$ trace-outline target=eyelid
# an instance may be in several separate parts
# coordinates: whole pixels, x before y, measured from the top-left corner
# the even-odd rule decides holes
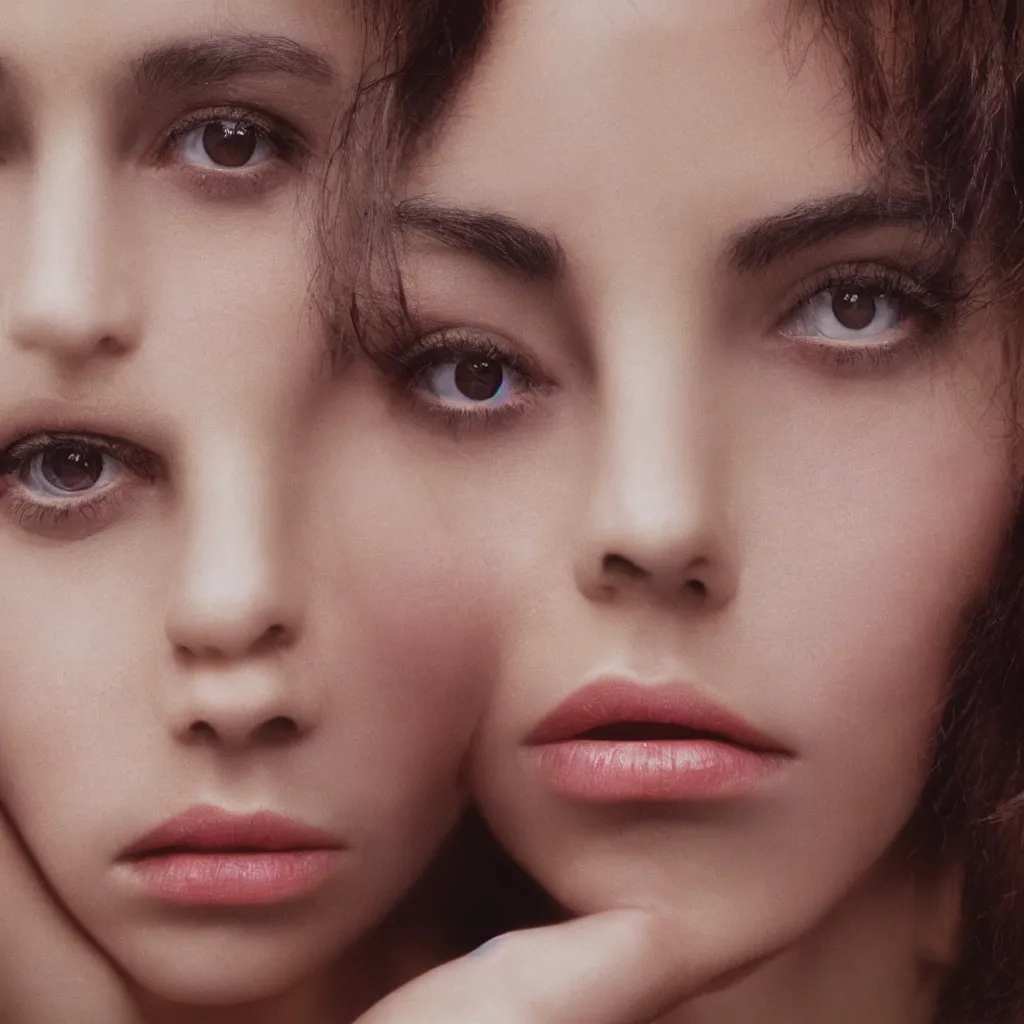
[[[412,341],[403,341],[384,352],[384,358],[394,366],[412,374],[465,355],[477,355],[504,362],[535,387],[543,386],[551,381],[537,362],[496,332],[461,327],[436,329],[419,335]]]
[[[0,475],[7,476],[17,474],[36,457],[56,447],[78,445],[98,450],[115,459],[144,480],[151,483],[159,474],[162,464],[158,457],[139,446],[115,437],[62,431],[50,432],[45,431],[28,435],[9,445],[0,455]]]
[[[86,433],[39,431],[20,438],[0,453],[0,507],[5,517],[21,529],[62,541],[74,541],[90,536],[116,522],[118,509],[139,484],[155,484],[163,467],[162,460],[153,453],[121,438]],[[100,452],[117,462],[127,473],[100,489],[47,498],[31,492],[27,486],[26,478],[35,459],[49,450],[63,446],[71,447],[76,445]],[[125,475],[136,477],[134,482],[124,479]]]
[[[226,105],[215,105],[196,109],[180,117],[162,132],[155,145],[153,158],[156,163],[163,164],[173,161],[173,150],[187,134],[202,126],[220,121],[236,121],[251,124],[267,137],[275,147],[275,157],[290,163],[299,163],[310,154],[310,148],[304,134],[282,118],[252,106]],[[255,173],[262,164],[257,167],[219,170],[197,169],[201,173],[240,177]]]
[[[399,399],[412,412],[429,422],[443,426],[457,437],[464,432],[506,425],[528,413],[536,399],[554,388],[554,382],[534,360],[495,331],[461,328],[438,328],[409,339],[398,339],[388,347],[373,354],[375,362],[393,385]],[[456,405],[424,397],[421,383],[424,375],[432,369],[463,357],[476,355],[503,362],[521,381],[520,396],[500,406]]]
[[[938,326],[944,326],[954,317],[963,301],[963,289],[960,280],[946,267],[926,266],[904,267],[892,262],[875,260],[833,265],[803,280],[784,303],[785,313],[776,321],[775,330],[785,335],[790,333],[783,329],[786,323],[795,319],[812,300],[824,292],[842,287],[857,287],[892,296],[915,307],[916,314],[932,318]],[[837,341],[828,343],[848,347],[855,343]],[[864,348],[872,343],[865,342]]]

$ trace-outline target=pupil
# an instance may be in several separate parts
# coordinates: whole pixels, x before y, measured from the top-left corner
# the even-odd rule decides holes
[[[838,322],[843,326],[852,330],[860,330],[870,326],[877,312],[875,299],[873,295],[850,291],[835,294],[832,301],[832,311]]]
[[[204,151],[215,164],[226,167],[241,167],[248,163],[255,153],[259,140],[258,132],[253,125],[236,121],[218,121],[208,124],[204,129],[202,138]]]
[[[500,389],[504,379],[503,365],[499,362],[483,359],[461,360],[456,366],[454,376],[456,386],[466,397],[475,401],[485,401],[494,397]]]
[[[67,447],[51,449],[41,456],[41,468],[44,478],[57,489],[68,491],[82,491],[96,484],[102,474],[103,464],[102,453]]]

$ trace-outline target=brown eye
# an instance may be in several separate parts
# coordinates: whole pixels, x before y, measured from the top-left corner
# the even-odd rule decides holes
[[[260,134],[254,125],[238,121],[217,121],[209,123],[202,131],[202,148],[211,161],[219,166],[233,168],[245,166],[253,157],[261,140]]]
[[[505,379],[505,369],[499,361],[474,358],[462,360],[455,364],[453,382],[458,391],[465,397],[478,402],[490,400],[497,395]]]
[[[241,119],[222,118],[208,120],[185,132],[179,137],[176,145],[182,162],[197,167],[228,172],[256,166],[267,162],[279,154],[279,147],[265,128],[254,122]]]
[[[901,328],[907,319],[905,297],[888,288],[851,283],[821,289],[799,305],[780,326],[782,333],[795,338],[821,339],[847,343],[868,343],[877,344],[877,340]]]
[[[99,451],[70,446],[65,447],[54,447],[38,456],[38,471],[43,480],[52,487],[54,492],[80,492],[95,486],[103,475],[105,456]]]
[[[834,293],[831,305],[833,315],[838,323],[849,330],[862,330],[869,327],[877,314],[877,305],[875,297],[868,293],[851,290],[841,290]]]

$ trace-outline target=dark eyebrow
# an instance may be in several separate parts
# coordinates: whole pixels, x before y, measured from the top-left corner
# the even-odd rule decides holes
[[[758,272],[774,262],[843,234],[886,226],[927,226],[934,220],[934,211],[923,194],[911,193],[883,193],[866,190],[829,196],[797,205],[781,213],[752,222],[732,235],[725,248],[725,264],[741,272]],[[556,238],[504,215],[448,205],[423,197],[399,202],[394,214],[397,227],[423,233],[447,246],[481,258],[502,269],[513,271],[529,278],[555,282],[563,271],[566,257]]]
[[[881,193],[866,190],[829,196],[798,205],[784,212],[755,221],[734,234],[728,243],[725,254],[726,264],[741,272],[756,272],[764,269],[772,263],[835,237],[856,231],[887,226],[920,226],[925,229],[934,219],[934,211],[923,195],[911,193]]]
[[[140,93],[179,92],[199,86],[219,85],[244,75],[281,74],[307,79],[317,84],[329,85],[335,77],[331,63],[321,54],[289,38],[264,35],[239,35],[179,41],[155,48],[131,62],[131,72]]]
[[[503,215],[442,204],[428,198],[416,198],[401,202],[395,207],[394,218],[399,230],[411,230],[425,235],[447,246],[480,258],[501,269],[512,271],[532,280],[555,281],[561,275],[565,261],[562,248],[554,237]]]

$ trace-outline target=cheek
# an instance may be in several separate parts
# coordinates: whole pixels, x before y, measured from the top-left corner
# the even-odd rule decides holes
[[[153,630],[159,620],[151,593],[129,581],[140,578],[142,551],[129,563],[124,557],[94,560],[86,556],[45,559],[22,557],[8,546],[4,557],[11,570],[0,593],[4,614],[0,623],[0,797],[46,857],[50,841],[73,835],[76,843],[91,845],[88,820],[99,821],[123,794],[127,771],[148,763],[146,737],[150,737],[155,712],[146,689],[161,669],[162,637]]]
[[[385,793],[404,794],[401,799],[461,786],[462,762],[490,691],[500,635],[501,606],[491,566],[469,532],[451,521],[440,527],[427,498],[406,492],[397,503],[368,482],[365,487],[351,477],[349,498],[334,505],[334,514],[313,542],[320,568],[314,601],[326,648],[336,651],[344,678],[338,681],[348,701],[357,703],[367,727],[353,740],[365,749],[366,764],[372,763],[377,801]]]
[[[835,436],[843,422],[820,424],[820,442],[800,448],[792,437],[788,452],[803,451],[805,459],[764,458],[767,465],[786,468],[774,481],[751,466],[751,477],[761,483],[745,525],[751,538],[737,605],[735,657],[767,682],[762,712],[814,769],[803,780],[821,804],[887,820],[882,831],[913,810],[928,770],[938,719],[946,696],[952,653],[969,610],[982,595],[1010,521],[1012,488],[1005,447],[949,409],[944,429],[923,437],[920,425],[888,435]]]

